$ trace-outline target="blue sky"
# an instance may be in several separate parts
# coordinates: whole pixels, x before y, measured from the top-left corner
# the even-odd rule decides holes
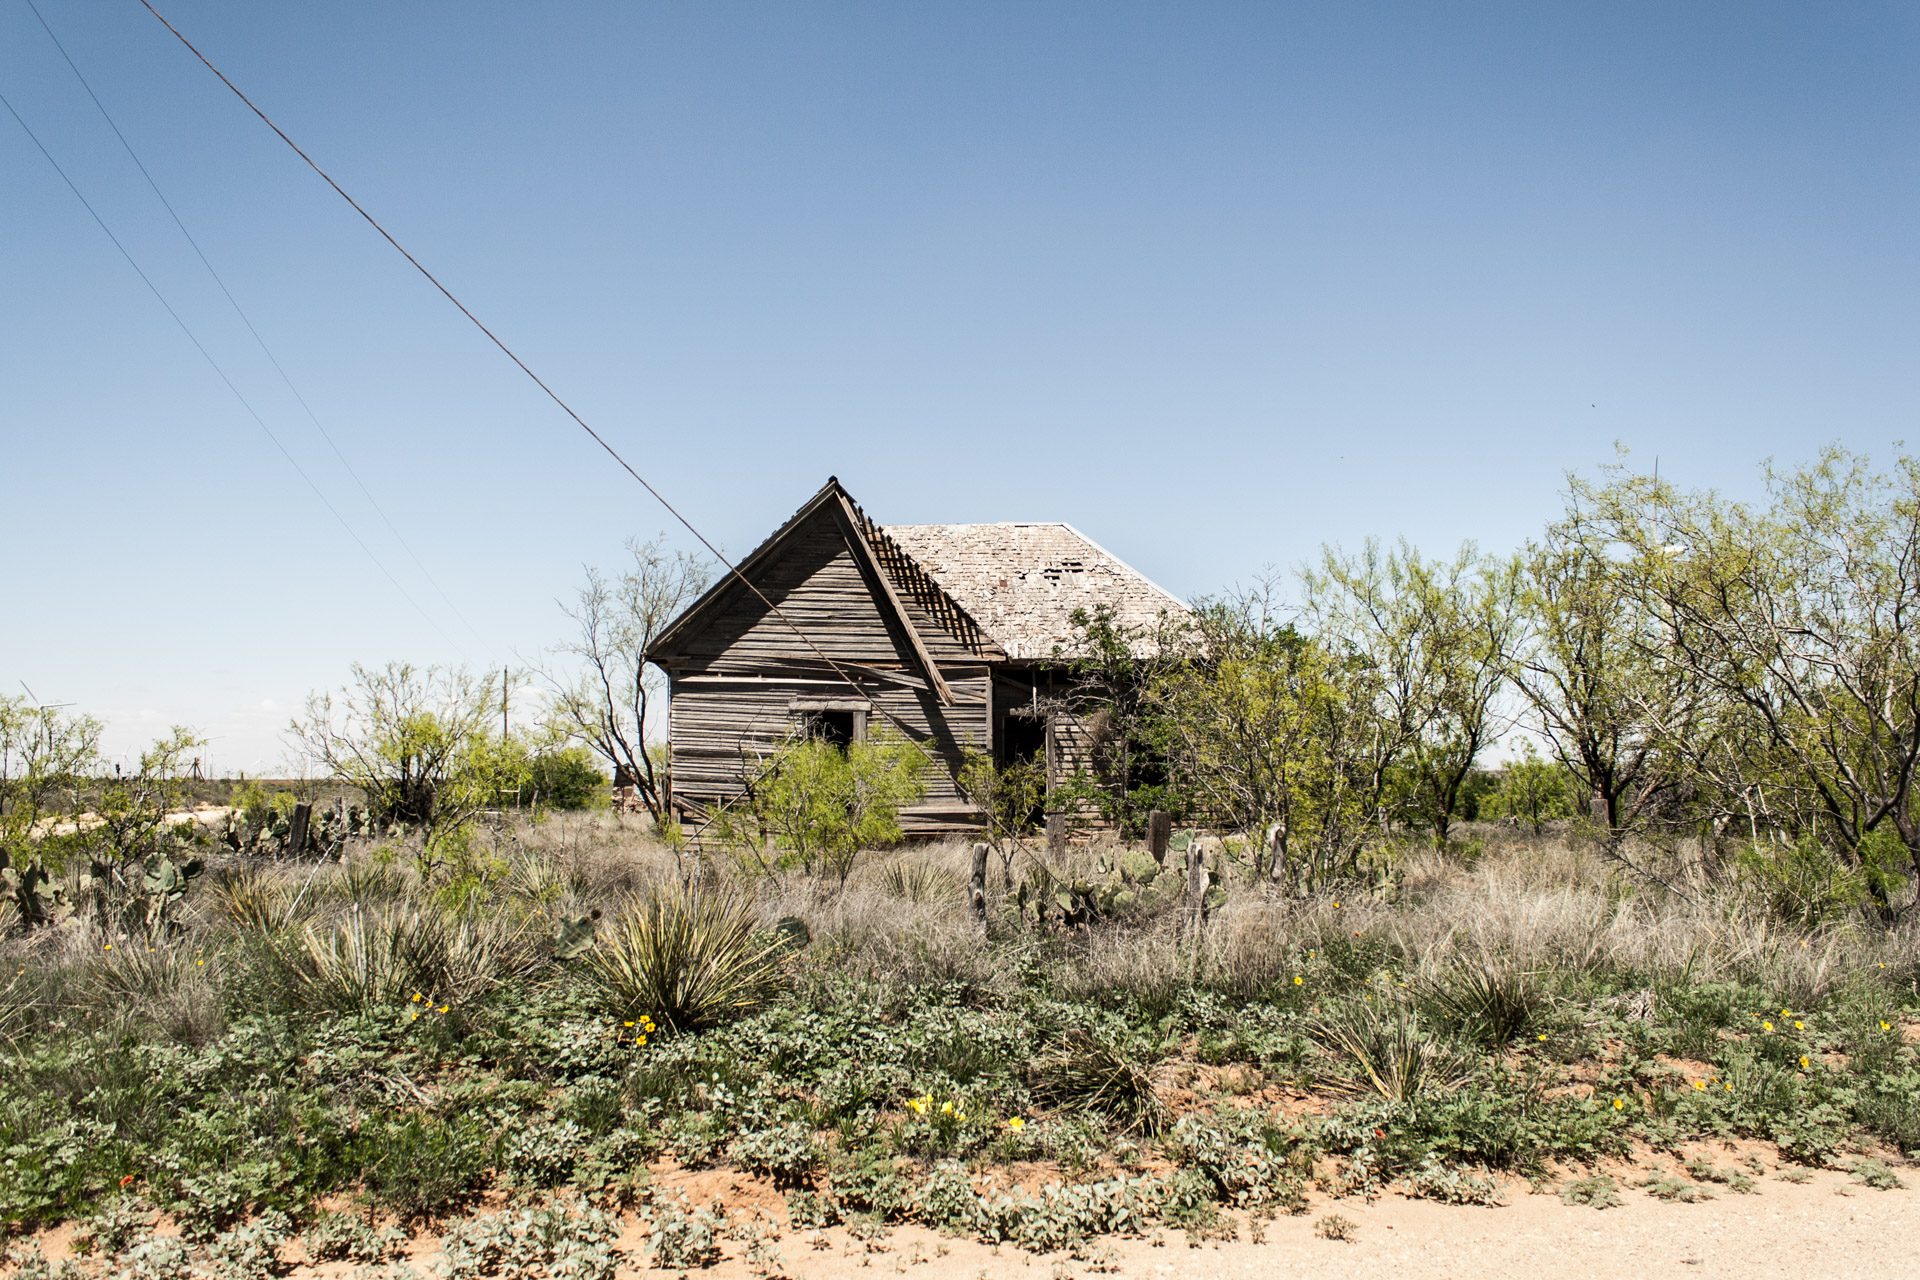
[[[1554,513],[1564,472],[1605,462],[1616,440],[1682,482],[1751,492],[1763,457],[1798,460],[1832,439],[1885,456],[1914,419],[1919,320],[1920,13],[1909,6],[1619,5],[629,4],[359,3],[295,6],[166,0],[163,11],[724,548],[744,552],[834,472],[881,521],[1067,519],[1180,595],[1199,594],[1370,534],[1511,548]],[[132,0],[35,0],[425,572],[393,536],[249,338],[21,0],[0,0],[0,88],[400,587],[385,578],[232,397],[12,120],[0,114],[0,457],[10,549],[0,682],[106,716],[118,751],[178,722],[210,735],[215,768],[271,769],[289,709],[358,660],[493,663],[533,658],[565,630],[554,599],[669,520]]]

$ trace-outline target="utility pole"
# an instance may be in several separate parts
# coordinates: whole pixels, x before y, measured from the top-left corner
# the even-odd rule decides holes
[[[502,736],[504,742],[508,735],[509,668],[503,666],[502,715]]]

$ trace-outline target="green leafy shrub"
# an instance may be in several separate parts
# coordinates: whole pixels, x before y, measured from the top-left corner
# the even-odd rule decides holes
[[[587,747],[575,746],[556,750],[536,752],[525,761],[525,776],[520,781],[521,793],[530,803],[558,810],[582,810],[605,804],[609,791],[609,784]]]
[[[1737,865],[1743,885],[1783,922],[1810,929],[1820,928],[1851,914],[1866,901],[1874,885],[1891,881],[1897,888],[1898,874],[1895,864],[1878,842],[1863,846],[1861,862],[1852,864],[1811,836],[1789,845],[1762,843],[1749,846],[1738,855]]]
[[[981,1211],[979,1199],[965,1166],[956,1160],[940,1160],[921,1177],[913,1194],[912,1211],[915,1217],[934,1229],[953,1234],[969,1234],[976,1229]]]
[[[771,1178],[779,1187],[799,1186],[820,1163],[820,1152],[809,1127],[796,1121],[782,1124],[749,1130],[736,1137],[729,1148],[729,1154],[734,1164],[750,1173]]]
[[[911,1193],[908,1182],[901,1174],[896,1158],[888,1147],[876,1144],[837,1154],[829,1164],[827,1189],[837,1212],[843,1217],[851,1213],[869,1213],[882,1220],[899,1217],[909,1205]]]
[[[649,1014],[671,1029],[683,1031],[717,1022],[757,1007],[776,991],[786,950],[779,938],[759,931],[753,902],[743,895],[723,890],[701,890],[672,885],[630,899],[608,924],[583,962],[615,1015],[631,1018]]]
[[[1920,1152],[1920,1071],[1910,1068],[1898,1074],[1882,1074],[1869,1077],[1859,1091],[1854,1103],[1854,1114],[1860,1124],[1905,1152]]]
[[[467,1200],[480,1187],[485,1171],[494,1161],[496,1144],[479,1121],[467,1115],[450,1120],[416,1112],[372,1137],[370,1144],[374,1154],[366,1170],[366,1190],[373,1201],[410,1220],[435,1218]]]
[[[292,1224],[286,1215],[276,1210],[269,1210],[252,1222],[238,1225],[218,1235],[208,1244],[206,1271],[212,1280],[265,1280],[282,1275],[290,1268],[280,1260],[279,1252],[292,1235]]]
[[[1863,1157],[1852,1162],[1847,1170],[1854,1180],[1870,1187],[1881,1190],[1903,1189],[1906,1184],[1880,1160],[1868,1157]]]
[[[1622,1203],[1616,1181],[1607,1175],[1595,1175],[1567,1183],[1560,1189],[1559,1196],[1563,1203],[1573,1206],[1585,1206],[1600,1210],[1616,1207]]]
[[[501,1168],[515,1187],[526,1189],[550,1189],[565,1185],[571,1178],[578,1160],[587,1153],[591,1134],[570,1120],[555,1120],[549,1117],[536,1117],[506,1132],[500,1144]]]
[[[315,1261],[347,1261],[365,1265],[375,1264],[396,1256],[405,1241],[404,1234],[391,1225],[376,1230],[358,1214],[327,1211],[320,1214],[303,1236],[306,1251]]]
[[[1498,1185],[1491,1179],[1454,1167],[1445,1166],[1435,1159],[1429,1158],[1403,1177],[1401,1185],[1409,1196],[1453,1204],[1496,1205],[1504,1203]]]
[[[186,1243],[178,1236],[147,1235],[137,1240],[118,1258],[119,1268],[112,1273],[113,1280],[175,1280],[188,1273],[189,1254]]]
[[[1303,1178],[1287,1153],[1288,1139],[1264,1123],[1250,1132],[1246,1120],[1223,1116],[1212,1120],[1196,1114],[1184,1117],[1174,1125],[1166,1143],[1167,1155],[1177,1163],[1202,1175],[1211,1199],[1241,1208],[1280,1208],[1292,1214],[1306,1211]]]
[[[655,1267],[680,1271],[711,1266],[721,1259],[720,1239],[726,1225],[726,1217],[718,1202],[706,1209],[689,1215],[682,1203],[655,1201],[649,1249]]]
[[[1047,1182],[1032,1192],[1009,1191],[980,1201],[976,1229],[983,1239],[1041,1253],[1070,1249],[1097,1235],[1140,1235],[1157,1215],[1166,1193],[1162,1182],[1149,1176],[1073,1184]]]
[[[618,1221],[596,1207],[555,1204],[510,1212],[481,1214],[458,1223],[442,1238],[444,1280],[542,1280],[553,1275],[587,1280],[613,1280],[622,1257],[613,1245],[621,1232]]]
[[[891,845],[902,839],[898,812],[926,794],[925,774],[932,760],[926,748],[883,726],[864,740],[839,745],[816,737],[794,742],[772,758],[758,773],[739,812],[724,810],[715,823],[715,834],[738,850],[743,865],[763,870],[760,850],[766,835],[774,840],[780,864],[844,883],[859,850]]]

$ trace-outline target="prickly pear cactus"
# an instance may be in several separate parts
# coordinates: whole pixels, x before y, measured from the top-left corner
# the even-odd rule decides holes
[[[557,960],[568,961],[579,959],[592,947],[595,939],[594,917],[599,913],[595,912],[591,915],[569,920],[564,918],[557,923],[552,935],[552,954]]]
[[[186,896],[191,882],[204,873],[204,862],[194,857],[178,864],[163,854],[154,853],[141,861],[141,873],[136,886],[136,897],[129,905],[129,916],[139,914],[149,935],[161,931],[168,924],[168,917],[174,906]]]

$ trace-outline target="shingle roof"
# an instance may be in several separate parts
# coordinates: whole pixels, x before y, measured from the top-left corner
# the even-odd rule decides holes
[[[1042,659],[1072,652],[1075,636],[1070,617],[1075,609],[1109,605],[1120,625],[1152,632],[1163,614],[1177,620],[1188,616],[1184,604],[1067,523],[1027,523],[886,525],[883,532],[914,560],[1014,660]]]

